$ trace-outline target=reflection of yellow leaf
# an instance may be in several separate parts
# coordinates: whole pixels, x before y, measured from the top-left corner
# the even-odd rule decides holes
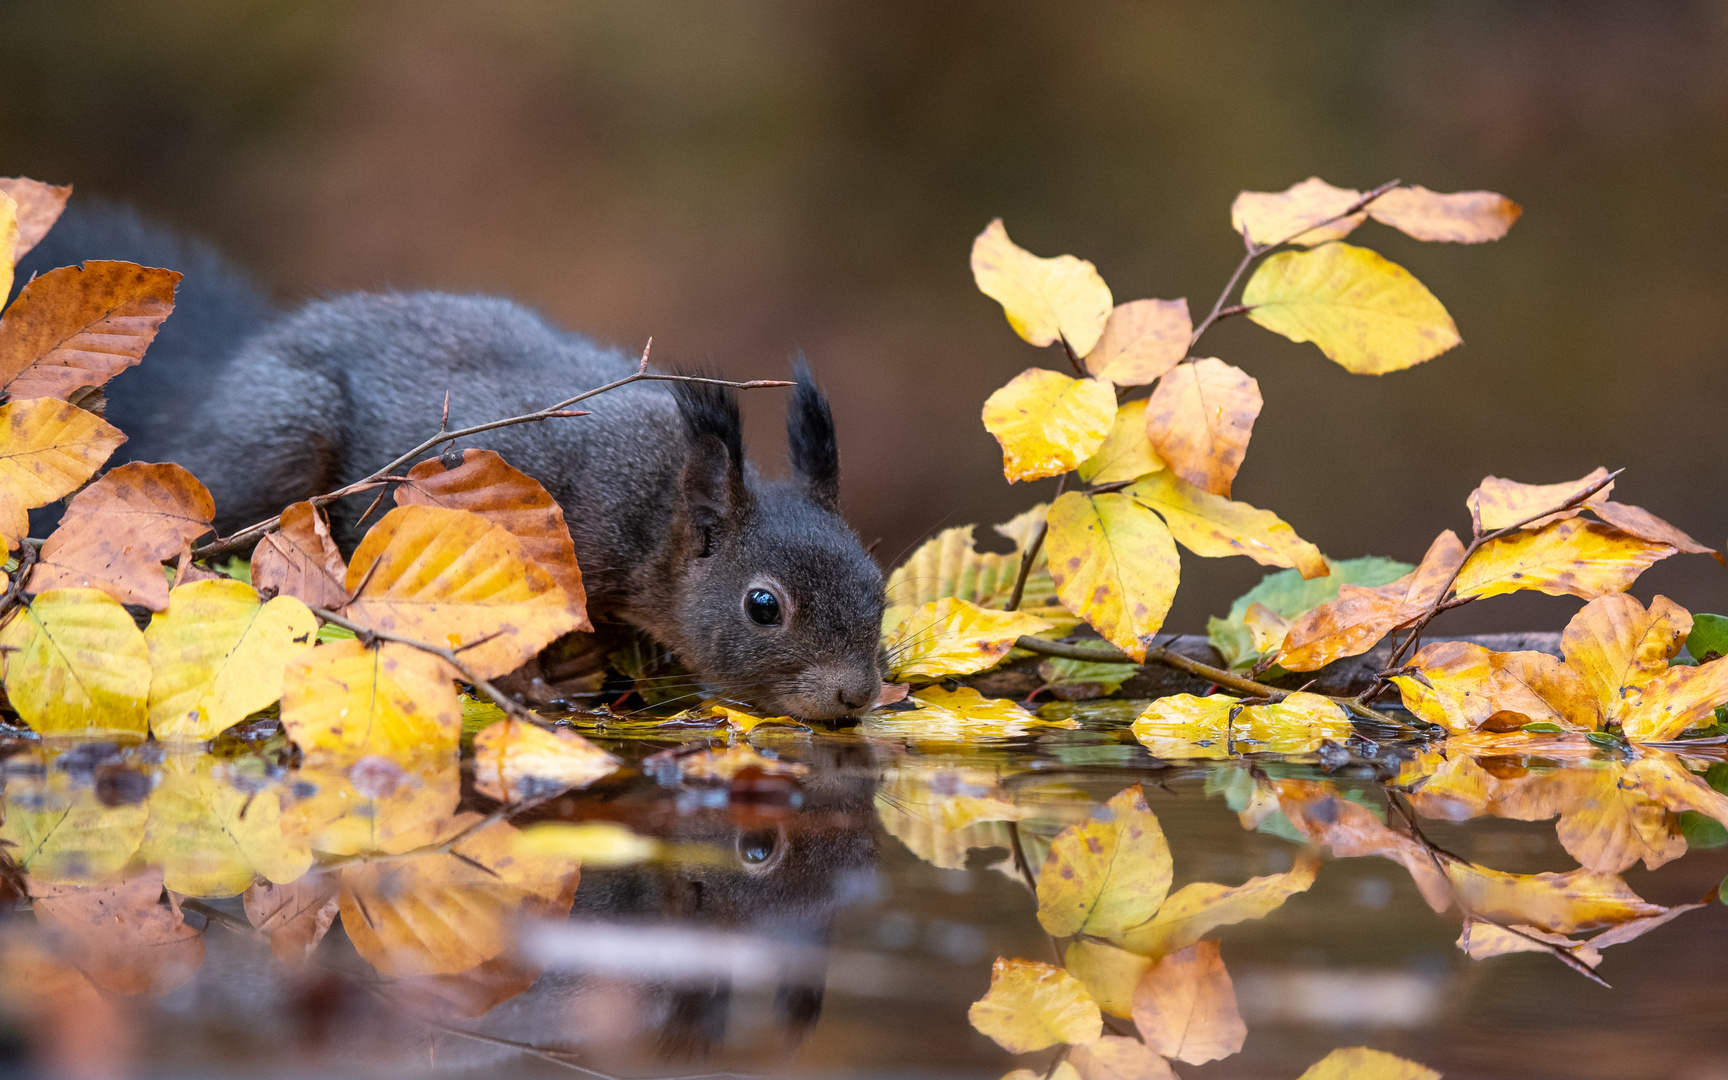
[[[1116,416],[1116,394],[1109,383],[1095,379],[1075,379],[1047,369],[1031,367],[989,396],[982,410],[983,424],[1002,446],[1004,475],[1012,482],[1053,476],[1072,470],[1101,448]]]
[[[1081,982],[1061,968],[1029,960],[998,958],[993,965],[990,989],[983,998],[973,1003],[968,1014],[973,1027],[1012,1053],[1029,1053],[1058,1043],[1085,1044],[1098,1040],[1103,1023],[1097,1004],[1090,998]]]
[[[1558,521],[1539,530],[1518,533],[1485,543],[1460,570],[1454,586],[1458,598],[1479,598],[1532,589],[1552,595],[1573,595],[1588,600],[1627,589],[1645,568],[1675,552],[1672,547],[1639,539],[1606,526],[1576,518]]]
[[[1074,728],[1079,726],[1077,720],[1052,721],[1043,719],[1025,710],[1011,700],[986,698],[973,688],[962,685],[952,692],[932,685],[907,698],[918,707],[904,711],[879,711],[869,714],[863,723],[867,734],[903,737],[916,742],[964,743],[1022,736],[1033,726]]]
[[[1091,263],[1067,254],[1050,259],[1035,256],[1011,242],[1000,218],[995,220],[974,240],[970,263],[979,291],[1001,303],[1012,327],[1023,338],[1034,345],[1047,346],[1062,337],[1078,357],[1091,353],[1103,332],[1113,307],[1110,291]]]
[[[745,743],[720,749],[708,749],[679,759],[679,774],[686,779],[732,780],[745,769],[756,769],[763,773],[799,776],[809,773],[808,767],[794,762],[785,762],[765,756]]]
[[[1361,1047],[1335,1050],[1304,1072],[1297,1080],[1440,1080],[1441,1074],[1435,1071],[1388,1053]]]
[[[283,808],[284,832],[301,839],[314,850],[335,855],[399,853],[432,844],[451,834],[460,794],[460,773],[455,754],[422,763],[406,772],[388,757],[366,757],[346,768],[308,767],[297,772],[295,789],[312,788],[312,793]]]
[[[91,786],[73,787],[64,769],[54,768],[51,758],[41,778],[14,777],[5,784],[0,839],[13,846],[6,852],[35,879],[54,884],[94,884],[129,864],[144,835],[148,809],[143,802],[108,807],[102,804]]]
[[[1547,485],[1529,485],[1491,476],[1486,477],[1466,500],[1473,519],[1480,533],[1492,532],[1525,520],[1538,512],[1562,505],[1590,486],[1607,478],[1607,470],[1600,467],[1580,480]],[[1576,516],[1583,511],[1580,507],[1546,516],[1530,523],[1526,528],[1538,528],[1554,521]],[[1609,482],[1589,498],[1592,503],[1606,501],[1613,488],[1613,481]]]
[[[1038,921],[1055,937],[1083,934],[1110,938],[1151,918],[1163,901],[1171,883],[1172,859],[1158,820],[1146,804],[1141,788],[1137,784],[1116,794],[1087,822],[1064,829],[1054,840],[1037,879]]]
[[[164,764],[160,778],[149,799],[149,822],[140,852],[146,860],[163,868],[166,887],[183,895],[214,898],[242,894],[257,876],[279,883],[298,879],[312,865],[311,849],[283,833],[277,790],[271,788],[255,793],[236,787],[224,774],[230,767],[206,755],[174,755]]]
[[[941,868],[962,869],[969,849],[1008,845],[1000,823],[1019,820],[1024,813],[1003,795],[999,776],[985,770],[908,765],[887,769],[873,801],[884,830],[904,843],[916,856]]]
[[[571,788],[584,787],[618,769],[618,760],[573,731],[561,728],[552,731],[513,719],[506,719],[482,729],[474,739],[474,773],[476,790],[501,802],[552,795]]]
[[[263,604],[251,585],[227,579],[195,581],[171,590],[167,610],[154,616],[144,635],[151,656],[150,725],[158,740],[201,741],[211,739],[246,716],[275,702],[281,695],[283,670],[289,659],[311,646],[318,623],[305,604],[291,596],[278,596]]]
[[[1093,1043],[1072,1048],[1069,1057],[1081,1080],[1174,1080],[1174,1074],[1167,1062],[1136,1039],[1123,1036],[1107,1035]]]
[[[1379,196],[1367,208],[1370,216],[1419,240],[1462,243],[1480,243],[1501,238],[1521,215],[1522,207],[1501,195],[1490,191],[1434,192],[1420,185],[1399,186]]]
[[[953,596],[914,609],[883,641],[893,681],[903,681],[918,675],[927,678],[971,674],[993,666],[1003,660],[1019,636],[1036,634],[1052,627],[1048,621],[1020,611],[1009,612],[984,608]]]
[[[1161,514],[1176,541],[1202,557],[1246,556],[1263,565],[1298,569],[1305,579],[1329,576],[1329,567],[1317,547],[1297,536],[1292,527],[1271,512],[1209,493],[1168,472],[1146,477],[1125,490],[1126,495]]]
[[[1106,943],[1077,937],[1068,946],[1064,954],[1064,963],[1067,970],[1082,981],[1103,1012],[1122,1018],[1131,1016],[1133,991],[1156,960]]]
[[[31,727],[43,734],[102,732],[144,734],[150,673],[145,639],[124,607],[105,592],[89,588],[49,589],[23,604],[0,632],[0,646],[5,647],[5,687],[10,704]]]
[[[528,855],[563,857],[587,866],[604,868],[630,865],[654,858],[661,853],[661,844],[654,839],[638,835],[625,826],[615,822],[599,821],[570,822],[552,821],[530,825],[520,833],[515,842],[516,849]]]
[[[1142,979],[1134,991],[1131,1016],[1149,1048],[1164,1056],[1194,1065],[1231,1056],[1240,1050],[1248,1033],[1239,1013],[1232,983],[1221,958],[1220,947],[1216,941],[1203,941],[1159,960]]]
[[[1521,952],[1550,952],[1547,946],[1552,945],[1565,949],[1584,966],[1593,969],[1602,961],[1600,952],[1589,945],[1565,936],[1526,926],[1505,927],[1475,919],[1467,919],[1456,945],[1474,960]]]
[[[1409,367],[1445,352],[1462,341],[1450,316],[1430,291],[1408,271],[1368,249],[1333,241],[1306,252],[1282,252],[1265,259],[1241,294],[1251,320],[1295,342],[1314,342],[1328,358],[1355,374],[1381,374]]]
[[[1112,310],[1097,345],[1085,357],[1086,368],[1091,374],[1119,385],[1145,385],[1168,371],[1185,357],[1193,330],[1186,300],[1171,301],[1144,299],[1118,305]]]
[[[1362,223],[1366,215],[1358,213],[1325,226],[1320,224],[1347,212],[1362,196],[1357,190],[1336,188],[1317,177],[1311,177],[1281,192],[1240,192],[1231,207],[1231,227],[1254,243],[1264,246],[1292,242],[1308,246],[1344,237]]]
[[[1141,926],[1132,927],[1115,937],[1118,944],[1132,952],[1152,957],[1165,956],[1191,946],[1216,927],[1261,918],[1282,905],[1290,896],[1306,891],[1316,879],[1319,861],[1303,856],[1289,872],[1252,878],[1241,886],[1229,887],[1208,881],[1189,884],[1167,898],[1153,919]]]
[[[1051,574],[1059,597],[1067,608],[1081,615],[1109,642],[1139,663],[1162,625],[1179,583],[1180,565],[1170,531],[1157,515],[1121,492],[1091,495],[1068,491],[1051,506],[1046,544]]]
[[[1177,367],[1165,374],[1148,400],[1146,415],[1147,434],[1155,451],[1175,474],[1213,495],[1228,497],[1251,438],[1253,424],[1264,404],[1257,381],[1239,369],[1215,358],[1203,358]]]
[[[1077,472],[1084,482],[1099,485],[1134,480],[1147,474],[1163,470],[1167,465],[1156,453],[1147,434],[1145,419],[1147,404],[1146,399],[1138,399],[1120,404],[1106,439],[1092,456],[1079,464]]]
[[[358,641],[341,641],[317,647],[290,662],[286,670],[280,718],[290,737],[309,754],[323,754],[346,760],[377,754],[401,757],[453,751],[460,736],[461,714],[451,669],[443,660],[408,646],[384,641],[370,648]]]

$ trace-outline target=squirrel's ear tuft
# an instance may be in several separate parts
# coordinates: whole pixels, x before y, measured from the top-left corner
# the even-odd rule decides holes
[[[804,483],[813,501],[827,509],[837,511],[839,491],[839,459],[835,429],[827,401],[815,385],[807,366],[801,357],[796,361],[794,370],[795,388],[788,408],[787,425],[791,461],[795,472]]]
[[[730,387],[713,383],[671,382],[670,386],[692,445],[698,443],[706,436],[715,436],[724,445],[736,467],[741,470],[743,458],[741,418],[736,392]],[[702,377],[701,371],[690,370],[678,374]]]
[[[729,387],[707,383],[672,382],[671,387],[690,441],[690,453],[680,477],[680,512],[689,526],[701,532],[701,555],[713,553],[713,528],[747,509],[748,496],[743,477],[742,427],[736,393]]]

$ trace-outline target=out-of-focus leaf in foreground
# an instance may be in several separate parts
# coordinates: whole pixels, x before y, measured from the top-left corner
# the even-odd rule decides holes
[[[162,870],[151,867],[99,885],[57,885],[31,880],[30,891],[37,921],[59,937],[63,953],[101,988],[120,994],[164,994],[186,984],[201,967],[205,951],[203,933],[185,924],[178,906],[160,904],[164,884]]]
[[[1297,1080],[1440,1080],[1441,1073],[1391,1054],[1363,1047],[1336,1049],[1304,1072]]]

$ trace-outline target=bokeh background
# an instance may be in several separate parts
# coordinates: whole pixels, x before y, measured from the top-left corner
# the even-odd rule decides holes
[[[218,242],[251,268],[284,304],[347,289],[430,287],[509,294],[599,338],[743,377],[774,377],[801,347],[831,393],[842,435],[846,508],[887,562],[940,525],[1000,521],[1050,493],[1053,482],[1009,487],[978,414],[988,393],[1027,365],[1062,362],[1019,341],[967,272],[970,238],[995,215],[1032,251],[1092,258],[1121,299],[1186,296],[1204,311],[1240,253],[1226,209],[1239,188],[1278,189],[1312,174],[1362,188],[1397,176],[1439,190],[1489,187],[1522,202],[1527,214],[1504,242],[1478,247],[1418,244],[1371,223],[1355,235],[1419,275],[1451,309],[1467,344],[1410,372],[1364,379],[1240,319],[1220,325],[1203,348],[1253,373],[1267,398],[1235,496],[1277,511],[1329,554],[1417,557],[1440,528],[1468,528],[1463,498],[1484,473],[1554,483],[1603,465],[1628,468],[1617,493],[1719,546],[1728,532],[1722,409],[1728,398],[1728,5],[1718,2],[1119,2],[803,0],[655,1],[13,0],[0,8],[0,168],[118,198]],[[1170,629],[1197,630],[1263,572],[1248,561],[1189,559]],[[1728,571],[1697,555],[1658,565],[1636,591],[1670,593],[1695,610],[1728,610]],[[1449,615],[1454,630],[1557,628],[1576,601],[1521,596]],[[770,472],[785,467],[778,401],[764,392],[746,403],[754,451]]]

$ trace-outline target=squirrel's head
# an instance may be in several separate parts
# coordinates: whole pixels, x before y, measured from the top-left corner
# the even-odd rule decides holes
[[[746,472],[737,399],[731,389],[713,384],[673,383],[690,447],[676,494],[672,570],[679,577],[670,643],[686,666],[713,692],[765,714],[826,721],[857,715],[873,706],[881,686],[879,635],[884,602],[882,573],[838,512],[838,450],[829,406],[800,363],[787,421],[794,477],[788,482],[760,482]]]

